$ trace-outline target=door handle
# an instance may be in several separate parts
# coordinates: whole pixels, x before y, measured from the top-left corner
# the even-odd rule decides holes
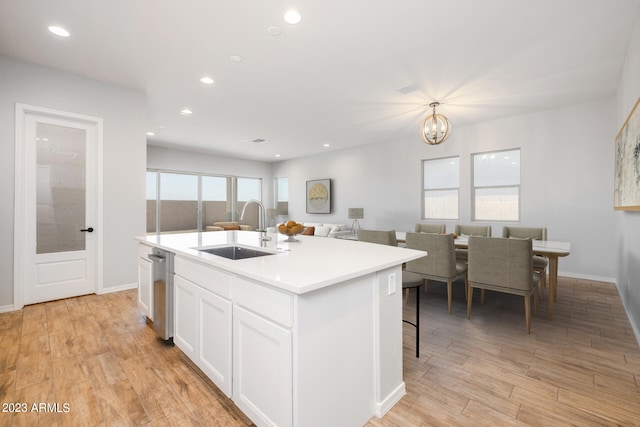
[[[86,229],[82,229],[79,231],[84,232],[88,232],[90,233],[94,231],[95,230],[91,227],[90,227]]]

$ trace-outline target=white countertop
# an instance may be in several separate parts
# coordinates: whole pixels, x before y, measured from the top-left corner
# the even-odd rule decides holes
[[[341,239],[296,235],[297,242],[290,243],[283,241],[288,237],[277,233],[266,233],[272,240],[268,242],[260,242],[260,233],[251,231],[215,231],[213,232],[149,235],[135,238],[140,242],[172,252],[212,266],[222,270],[256,280],[293,293],[302,294],[400,264],[424,256],[425,252],[395,247]],[[199,251],[195,248],[230,245],[232,244],[275,252],[275,255],[264,256],[239,260],[232,260]]]

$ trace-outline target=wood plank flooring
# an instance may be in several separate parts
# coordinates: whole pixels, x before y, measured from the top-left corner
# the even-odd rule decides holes
[[[421,291],[421,356],[415,359],[415,328],[404,325],[404,371],[407,394],[383,419],[373,418],[367,426],[525,426],[589,426],[640,425],[640,351],[614,285],[560,277],[554,321],[546,319],[546,299],[540,303],[540,317],[532,317],[531,336],[525,333],[523,305],[520,297],[488,292],[484,306],[475,297],[470,322],[467,318],[462,285],[454,285],[453,315],[448,315],[444,285],[432,284],[427,295]],[[0,412],[0,426],[84,426],[145,425],[244,426],[252,424],[178,349],[158,341],[136,306],[135,290],[103,295],[92,295],[30,306],[16,312],[0,314],[0,410],[14,410],[8,405],[27,403],[27,413]],[[405,319],[414,320],[416,291],[404,307]]]

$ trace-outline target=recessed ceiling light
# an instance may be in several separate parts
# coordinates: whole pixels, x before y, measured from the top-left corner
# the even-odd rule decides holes
[[[182,109],[180,112],[181,115],[183,115],[187,116],[192,114],[192,111],[188,109]]]
[[[275,154],[275,157],[281,157],[281,155],[279,154]]]
[[[202,76],[204,77],[200,78],[200,82],[204,83],[205,84],[210,85],[214,83],[214,80],[210,77],[206,76]]]
[[[301,22],[302,18],[299,12],[298,12],[294,10],[288,10],[284,15],[284,19],[287,23],[295,25]]]
[[[270,35],[274,36],[278,36],[280,35],[282,31],[280,27],[276,26],[269,26],[267,30]]]
[[[166,129],[166,126],[162,125],[157,126],[161,129]]]
[[[230,58],[231,61],[234,62],[239,63],[243,61],[243,58],[239,55],[231,55]]]
[[[69,37],[70,33],[65,29],[61,27],[57,26],[49,26],[48,29],[52,33],[61,37]]]
[[[155,133],[150,131],[145,133],[147,134],[145,135],[150,136],[155,136]]]
[[[323,147],[330,147],[330,144],[329,143],[325,143],[324,145],[323,143]]]

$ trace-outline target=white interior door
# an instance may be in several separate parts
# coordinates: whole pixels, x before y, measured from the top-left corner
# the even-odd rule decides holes
[[[23,248],[23,252],[15,255],[22,261],[23,303],[29,304],[87,294],[96,292],[97,280],[98,228],[98,190],[98,142],[101,137],[101,123],[72,116],[51,115],[35,111],[24,110],[22,124],[22,178],[23,234],[16,239],[24,239],[23,243],[15,246]]]

